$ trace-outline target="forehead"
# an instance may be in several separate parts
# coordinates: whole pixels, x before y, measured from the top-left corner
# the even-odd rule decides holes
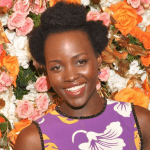
[[[53,56],[58,55],[56,56],[65,55],[69,55],[71,58],[71,55],[77,55],[81,53],[86,53],[90,55],[96,54],[94,52],[94,51],[93,47],[90,41],[86,32],[79,30],[72,30],[74,31],[69,31],[58,33],[50,34],[47,38],[45,44],[45,56],[55,57]]]

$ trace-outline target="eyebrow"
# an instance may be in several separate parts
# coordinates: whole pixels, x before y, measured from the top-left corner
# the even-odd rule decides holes
[[[72,57],[75,58],[76,58],[82,55],[87,55],[87,53],[82,53],[78,54]],[[62,61],[58,60],[52,60],[47,63],[55,62],[59,62],[60,63]]]

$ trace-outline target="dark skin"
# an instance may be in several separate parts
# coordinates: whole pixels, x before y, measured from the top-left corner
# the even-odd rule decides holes
[[[96,91],[97,75],[101,62],[101,57],[96,55],[86,33],[82,31],[78,30],[79,31],[70,31],[61,33],[53,34],[53,36],[49,35],[45,43],[45,51],[46,67],[50,83],[54,89],[63,100],[64,98],[64,102],[59,109],[68,115],[73,116],[88,116],[93,115],[101,111],[103,107],[104,103],[104,99],[99,96]],[[41,143],[39,134],[37,128],[33,123],[31,125],[22,130],[17,139],[15,146],[15,150],[41,150]],[[143,150],[150,150],[150,112],[147,110],[138,106],[135,106],[135,111],[138,119],[142,134],[144,146]],[[75,86],[83,86],[83,90],[80,90],[75,93],[73,92],[68,93],[67,89]]]

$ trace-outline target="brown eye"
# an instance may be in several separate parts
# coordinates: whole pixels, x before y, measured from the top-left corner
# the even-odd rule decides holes
[[[60,69],[62,67],[58,66],[54,66],[56,67],[51,68],[51,70],[55,70],[56,71]]]
[[[80,65],[78,66],[83,65],[87,63],[87,60],[79,60],[77,63],[77,65]]]

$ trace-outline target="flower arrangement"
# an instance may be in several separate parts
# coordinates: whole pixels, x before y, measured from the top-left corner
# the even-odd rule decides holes
[[[47,7],[55,5],[57,1],[55,0],[36,0],[32,1],[24,0],[1,0],[0,3],[0,60],[0,148],[6,149],[11,149],[16,139],[19,132],[24,128],[30,124],[32,120],[35,120],[51,110],[60,100],[54,102],[51,97],[56,98],[55,94],[49,94],[50,85],[48,83],[44,72],[39,65],[32,58],[29,52],[27,35],[32,29],[40,24],[40,15],[44,12]],[[87,21],[94,20],[92,21],[102,20],[104,25],[108,26],[109,33],[108,35],[109,41],[108,45],[102,53],[102,64],[98,75],[99,81],[96,87],[100,95],[117,101],[132,102],[135,104],[149,109],[150,87],[150,19],[149,21],[150,13],[150,0],[100,0],[80,0],[65,0],[68,2],[80,3],[86,6],[87,10]],[[56,103],[53,105],[49,104]]]

